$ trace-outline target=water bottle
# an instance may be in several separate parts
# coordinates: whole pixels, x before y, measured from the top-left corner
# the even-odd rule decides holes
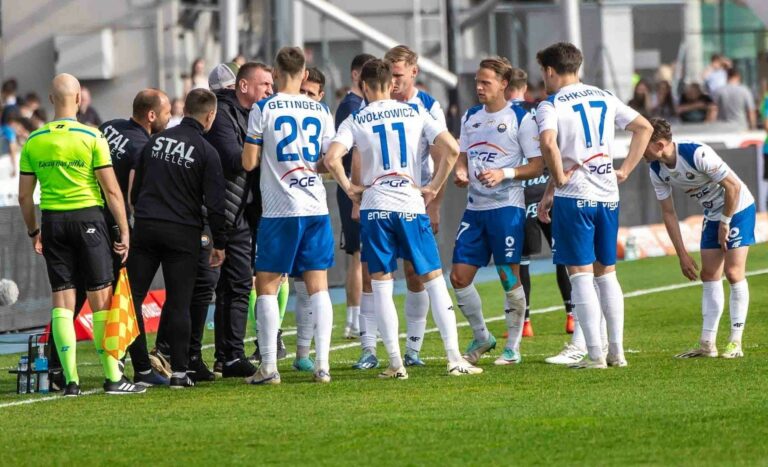
[[[27,393],[27,373],[29,362],[28,356],[24,355],[20,357],[18,368],[19,373],[20,371],[19,388],[19,393],[22,394]]]
[[[45,356],[42,346],[38,346],[38,356],[35,360],[34,366],[36,371],[44,371],[38,374],[39,393],[43,394],[47,394],[49,391],[49,385],[48,362],[47,358]]]
[[[31,373],[29,377],[30,383],[30,387],[29,392],[30,394],[35,392],[36,377],[35,373]]]

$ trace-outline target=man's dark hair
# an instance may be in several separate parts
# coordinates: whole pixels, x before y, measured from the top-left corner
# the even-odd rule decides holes
[[[650,141],[652,142],[656,142],[662,139],[669,141],[671,141],[672,137],[671,125],[668,121],[662,118],[658,117],[652,117],[649,121],[653,128],[653,132]]]
[[[305,66],[305,57],[302,49],[295,47],[283,47],[278,52],[275,58],[274,62],[276,69],[280,72],[290,76],[295,76],[299,74]]]
[[[734,67],[727,69],[727,79],[729,80],[736,77],[741,77],[741,73]]]
[[[257,70],[262,70],[268,73],[272,73],[272,68],[265,64],[260,62],[247,62],[241,66],[238,70],[235,83],[239,83],[241,80],[250,78],[253,72]]]
[[[325,77],[323,73],[316,67],[308,68],[308,74],[307,81],[319,84],[320,92],[324,92],[325,81]]]
[[[38,103],[38,105],[41,101],[37,93],[33,92],[30,92],[25,95],[23,102],[26,104]]]
[[[376,58],[375,56],[366,53],[362,53],[355,56],[351,63],[350,71],[360,71],[363,65],[367,62]]]
[[[138,120],[146,117],[147,113],[151,110],[159,112],[162,100],[160,99],[164,93],[157,89],[149,88],[141,91],[136,95],[133,101],[132,114],[133,118]]]
[[[0,91],[5,94],[14,94],[17,92],[18,86],[16,79],[10,78],[3,82]]]
[[[538,64],[544,68],[549,67],[554,69],[557,74],[561,75],[578,73],[580,67],[583,61],[583,56],[581,52],[577,47],[570,43],[563,42],[559,42],[539,51],[536,56]]]
[[[190,91],[187,95],[184,108],[185,115],[196,117],[203,117],[211,111],[215,110],[217,105],[217,99],[214,93],[206,89],[200,88]]]
[[[392,81],[392,76],[391,65],[386,61],[379,59],[373,59],[365,63],[362,68],[360,79],[361,83],[365,83],[369,88],[381,91],[388,89],[388,87]]]
[[[528,77],[527,73],[523,70],[519,68],[513,67],[511,72],[509,81],[508,88],[518,90],[523,89],[528,83]]]

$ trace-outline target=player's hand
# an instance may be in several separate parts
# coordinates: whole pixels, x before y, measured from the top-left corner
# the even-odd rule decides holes
[[[551,223],[550,211],[552,207],[553,203],[553,196],[549,196],[545,195],[537,206],[537,216],[539,220],[543,223],[547,224]]]
[[[617,179],[617,182],[620,184],[626,181],[628,177],[621,169],[618,169],[614,171]]]
[[[347,192],[348,197],[355,203],[359,205],[362,200],[362,194],[366,188],[358,185],[350,184],[349,188]]]
[[[727,243],[730,232],[730,225],[720,222],[718,230],[718,241],[720,245],[722,251],[727,251]]]
[[[483,185],[490,188],[495,186],[501,183],[504,179],[504,173],[502,169],[487,169],[479,174],[477,178]]]
[[[427,206],[426,212],[430,219],[430,223],[432,230],[433,234],[437,235],[439,231],[440,217],[440,207],[441,207],[439,203],[432,203]]]
[[[120,258],[121,264],[125,264],[127,260],[129,248],[130,241],[128,232],[121,232],[120,241],[113,243],[113,250]]]
[[[42,255],[43,251],[42,243],[41,238],[41,234],[39,231],[38,234],[31,238],[33,248],[36,254],[41,255]]]
[[[468,173],[466,168],[456,168],[454,172],[454,183],[457,187],[464,188],[469,185],[469,180]]]
[[[431,202],[435,199],[438,193],[438,190],[436,190],[430,185],[426,185],[420,189],[422,195],[424,199],[425,206],[429,207]]]
[[[691,256],[686,253],[683,257],[680,258],[680,267],[682,272],[685,277],[692,281],[698,280],[698,266],[695,261]]]
[[[351,213],[351,218],[353,221],[360,222],[360,204],[358,203],[353,203],[353,205]]]
[[[209,265],[214,268],[221,266],[223,264],[225,257],[225,249],[220,249],[212,248],[209,261]]]

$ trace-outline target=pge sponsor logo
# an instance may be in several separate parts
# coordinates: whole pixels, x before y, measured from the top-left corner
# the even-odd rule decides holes
[[[306,188],[315,186],[317,182],[317,177],[313,175],[309,176],[298,178],[294,178],[290,180],[289,184],[289,188]]]
[[[403,179],[387,179],[378,183],[379,186],[384,186],[394,188],[400,188],[405,187],[410,185],[410,181]]]
[[[479,162],[493,163],[499,155],[499,152],[483,151],[470,151],[470,157]]]
[[[590,174],[595,174],[602,175],[609,174],[613,172],[612,162],[608,162],[603,164],[594,166],[595,165],[588,165]]]

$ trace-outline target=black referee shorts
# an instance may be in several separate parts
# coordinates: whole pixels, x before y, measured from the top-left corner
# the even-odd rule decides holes
[[[337,199],[342,228],[340,246],[342,250],[351,255],[360,251],[361,245],[360,228],[360,223],[352,219],[352,215],[353,203],[343,190],[337,186]]]
[[[42,211],[41,239],[50,283],[53,292],[76,288],[77,279],[81,278],[87,291],[99,290],[111,285],[114,279],[111,243],[103,212],[98,206],[70,211]]]

